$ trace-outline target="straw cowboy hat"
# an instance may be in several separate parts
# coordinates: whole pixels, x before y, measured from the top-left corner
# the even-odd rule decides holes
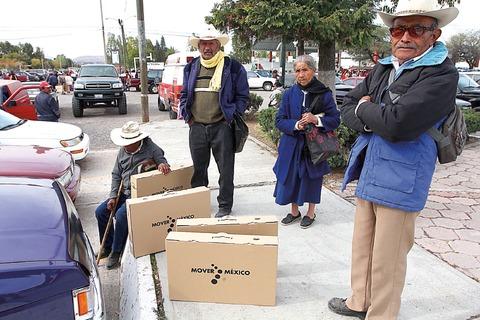
[[[218,32],[214,30],[210,30],[200,35],[194,35],[189,38],[189,43],[192,47],[197,48],[200,40],[206,40],[204,41],[213,40],[217,40],[220,42],[221,46],[225,46],[228,42],[229,40],[229,36],[225,34],[221,34]]]
[[[126,146],[132,144],[141,140],[149,136],[149,133],[143,132],[140,131],[140,127],[138,123],[134,121],[129,121],[124,125],[120,128],[116,128],[111,131],[110,137],[112,141],[115,145],[122,146]]]
[[[441,8],[437,0],[400,0],[395,12],[392,14],[380,11],[378,14],[386,26],[391,27],[393,26],[393,22],[396,18],[401,17],[417,15],[422,16],[426,16],[434,18],[438,21],[438,27],[440,28],[445,26],[454,20],[457,16],[459,12],[456,7]]]

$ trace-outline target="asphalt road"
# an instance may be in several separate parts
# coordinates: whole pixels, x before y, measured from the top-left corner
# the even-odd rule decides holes
[[[127,92],[127,106],[128,114],[119,116],[117,109],[112,107],[85,109],[83,118],[75,118],[72,113],[71,100],[73,95],[59,95],[59,100],[61,112],[61,122],[71,123],[80,127],[90,136],[90,151],[88,156],[83,160],[76,162],[81,168],[82,181],[80,193],[75,204],[81,218],[83,226],[90,239],[95,251],[97,251],[100,245],[94,211],[98,204],[107,198],[110,189],[111,173],[118,148],[110,140],[110,132],[113,128],[120,127],[129,120],[142,121],[140,98],[140,92]],[[100,262],[99,269],[103,287],[107,317],[114,320],[119,319],[118,315],[120,291],[119,276],[119,270],[108,270],[103,266],[104,262]],[[169,119],[169,113],[158,111],[157,102],[157,95],[149,94],[149,115],[150,121],[160,121]],[[267,105],[270,92],[255,90],[253,92],[265,98],[262,107]]]

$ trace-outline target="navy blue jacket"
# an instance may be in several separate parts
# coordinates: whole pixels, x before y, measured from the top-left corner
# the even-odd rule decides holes
[[[60,117],[60,112],[58,102],[49,94],[45,92],[41,91],[35,98],[35,105],[37,112],[38,116],[38,120],[43,121],[57,121]]]
[[[282,133],[279,144],[278,151],[278,157],[273,169],[276,175],[278,182],[284,184],[287,178],[289,171],[292,166],[299,166],[305,162],[305,168],[300,167],[298,172],[302,175],[305,170],[309,178],[314,179],[318,179],[331,171],[326,160],[315,166],[309,161],[300,162],[300,154],[294,150],[303,150],[305,139],[303,132],[294,129],[297,121],[301,119],[302,113],[302,103],[305,95],[296,83],[294,86],[284,92],[280,107],[276,116],[276,126]],[[331,91],[323,93],[323,109],[318,112],[326,114],[321,119],[324,131],[331,131],[336,129],[340,123],[340,115],[333,98]],[[306,104],[311,103],[308,98]]]
[[[225,119],[229,123],[232,121],[234,113],[243,114],[247,106],[249,99],[249,88],[246,71],[242,65],[235,60],[225,57],[222,79],[222,85],[219,92],[219,104]],[[193,103],[196,80],[200,70],[200,57],[197,57],[185,66],[184,70],[183,85],[180,98],[180,112],[186,122],[190,121],[192,117],[191,111],[191,107]]]

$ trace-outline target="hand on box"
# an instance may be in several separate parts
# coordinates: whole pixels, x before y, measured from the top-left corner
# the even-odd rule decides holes
[[[170,167],[168,163],[162,163],[158,165],[158,170],[164,174],[168,174],[170,171],[171,173],[171,171]]]

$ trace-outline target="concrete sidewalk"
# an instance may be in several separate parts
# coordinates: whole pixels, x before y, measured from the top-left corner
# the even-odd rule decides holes
[[[327,301],[334,296],[347,296],[349,291],[350,257],[354,206],[324,187],[322,194],[322,203],[318,206],[316,223],[309,229],[303,230],[297,225],[279,226],[279,256],[277,282],[277,306],[266,307],[172,301],[168,300],[168,284],[165,253],[159,253],[155,255],[162,292],[164,309],[167,319],[338,319],[348,319],[328,312]],[[419,246],[415,246],[410,255],[400,319],[453,319],[466,320],[480,314],[480,284],[442,261]],[[236,189],[233,215],[276,215],[280,220],[290,208],[277,206],[272,197],[275,179],[271,169],[276,157],[249,139],[243,152],[237,155],[235,174]],[[154,293],[150,284],[152,276],[149,256],[135,259],[127,251],[123,258],[122,278],[137,277],[142,285],[136,285],[134,290],[122,280],[121,319],[148,319],[155,314]],[[180,121],[166,121],[146,125],[153,132],[151,136],[165,151],[170,163],[190,163],[188,147],[188,128]],[[212,158],[210,174],[211,187],[216,188],[218,176],[215,164]],[[216,212],[216,196],[218,192],[214,190],[212,194],[212,212]]]

